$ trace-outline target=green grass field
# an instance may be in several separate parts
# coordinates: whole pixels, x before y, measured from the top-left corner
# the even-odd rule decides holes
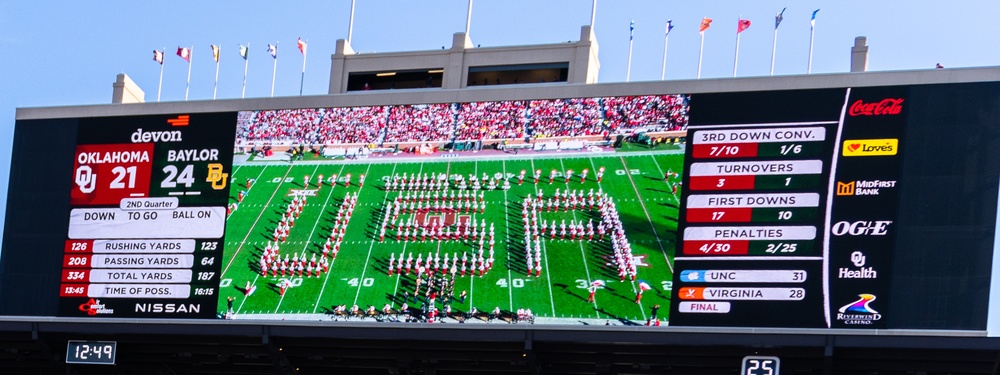
[[[381,242],[377,231],[387,204],[400,193],[386,190],[382,178],[404,173],[441,173],[482,176],[505,172],[512,184],[511,190],[485,190],[486,210],[472,217],[496,225],[495,265],[485,276],[457,276],[454,288],[456,297],[463,289],[469,292],[465,302],[452,301],[452,312],[465,312],[476,306],[480,311],[530,309],[541,323],[592,324],[642,324],[649,318],[651,305],[660,304],[659,319],[668,318],[678,201],[663,177],[666,171],[682,171],[683,153],[676,151],[537,155],[530,157],[509,155],[497,160],[466,160],[459,158],[382,159],[375,157],[362,161],[326,161],[290,164],[249,162],[234,167],[233,202],[242,189],[248,194],[227,220],[219,306],[220,314],[226,312],[227,297],[233,297],[234,318],[307,320],[328,319],[334,305],[382,308],[387,302],[398,310],[404,292],[413,292],[415,275],[389,275],[386,270],[390,254],[459,254],[479,248],[470,241],[432,241],[402,242],[389,235]],[[654,289],[644,293],[640,306],[634,303],[639,281],[619,281],[617,270],[611,264],[609,240],[577,241],[542,236],[542,276],[526,276],[521,201],[540,190],[550,197],[556,189],[601,190],[614,198],[638,267],[638,280],[646,280]],[[341,249],[327,272],[318,277],[286,277],[294,286],[279,296],[277,284],[281,277],[262,276],[257,271],[259,258],[295,189],[303,189],[303,176],[314,176],[348,175],[354,176],[348,188],[340,181],[336,187],[323,186],[309,200],[281,248],[281,254],[321,254],[322,246],[332,230],[334,217],[346,194],[360,194]],[[599,215],[589,210],[539,213],[542,220],[599,220]],[[577,171],[568,184],[561,177],[549,185],[548,176],[552,169]],[[595,302],[587,303],[587,288],[595,280],[606,280],[606,287],[597,291]],[[248,281],[257,287],[254,293],[246,297],[242,289]],[[595,171],[601,166],[607,168],[601,183],[596,182]],[[543,170],[541,181],[536,185],[531,176],[534,169]],[[529,172],[522,186],[517,184],[517,175],[523,169]],[[590,169],[586,182],[580,183],[579,170]],[[357,185],[360,174],[368,176],[364,188]],[[249,178],[257,180],[247,191],[243,183]],[[417,308],[423,303],[410,300],[408,305]],[[439,298],[437,308],[444,308]]]

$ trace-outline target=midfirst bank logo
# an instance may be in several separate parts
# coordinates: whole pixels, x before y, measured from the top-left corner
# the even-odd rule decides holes
[[[846,157],[867,156],[889,156],[897,154],[898,146],[898,139],[865,139],[861,140],[845,140],[843,146],[842,155]]]
[[[874,195],[879,195],[879,194],[883,188],[894,188],[896,184],[896,180],[859,180],[855,181],[845,182],[837,181],[836,190],[836,196],[851,196]]]
[[[860,299],[849,304],[845,305],[838,310],[837,320],[849,325],[869,325],[882,319],[882,315],[875,310],[870,305],[877,297],[872,294],[859,294]]]

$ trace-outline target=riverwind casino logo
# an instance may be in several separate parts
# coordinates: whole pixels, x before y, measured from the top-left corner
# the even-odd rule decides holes
[[[869,325],[877,321],[881,320],[882,316],[869,305],[876,299],[876,296],[871,294],[859,294],[860,299],[856,301],[843,306],[838,310],[837,319],[847,325]]]

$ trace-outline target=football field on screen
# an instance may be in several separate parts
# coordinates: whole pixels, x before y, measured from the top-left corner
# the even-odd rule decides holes
[[[393,199],[407,192],[387,191],[386,180],[394,175],[433,174],[493,176],[499,173],[512,184],[509,190],[481,190],[486,206],[481,212],[462,214],[495,227],[495,263],[483,276],[459,273],[454,282],[453,312],[481,311],[530,309],[540,322],[576,324],[643,323],[650,317],[652,305],[660,305],[658,317],[665,320],[669,307],[679,191],[670,189],[681,177],[664,181],[665,173],[682,171],[682,151],[521,156],[505,155],[495,159],[449,158],[379,159],[257,164],[250,162],[234,166],[231,198],[234,203],[242,190],[246,195],[227,219],[218,309],[224,315],[230,296],[234,318],[283,319],[325,319],[336,305],[383,308],[388,302],[395,311],[401,308],[403,295],[414,291],[416,272],[390,275],[387,269],[391,256],[440,254],[452,257],[475,253],[479,246],[476,240],[397,240],[390,230],[382,241],[378,231]],[[637,279],[621,281],[614,261],[609,237],[583,240],[540,235],[542,275],[527,275],[522,200],[542,192],[546,199],[558,190],[585,193],[601,191],[613,198],[637,267]],[[294,194],[307,195],[307,201],[284,242],[279,242],[281,256],[320,257],[344,198],[357,193],[357,202],[336,258],[329,258],[329,270],[316,276],[260,273],[260,257]],[[602,219],[597,211],[584,206],[577,209],[538,212],[539,221],[598,222]],[[326,182],[317,190],[316,182],[318,176],[339,176],[335,187]],[[606,284],[596,291],[594,302],[588,302],[588,288],[600,279]],[[641,280],[653,288],[644,292],[639,305],[635,301]],[[418,309],[425,301],[409,299],[409,307]],[[606,168],[601,182],[597,182],[596,170]],[[528,171],[522,185],[517,182],[521,170]],[[542,170],[540,182],[534,183],[534,170]],[[559,174],[551,184],[548,177],[554,169]],[[456,298],[465,290],[469,296],[462,302]],[[364,186],[358,185],[358,176],[366,175]],[[581,182],[582,170],[590,170],[585,181]],[[291,285],[281,294],[278,284]],[[564,173],[573,170],[572,176],[567,183]],[[351,175],[350,186],[344,186],[347,174]],[[253,286],[253,293],[244,293],[247,285]],[[444,305],[439,298],[436,307],[443,311]],[[245,184],[249,178],[255,181],[248,189]],[[303,186],[307,174],[312,184]]]

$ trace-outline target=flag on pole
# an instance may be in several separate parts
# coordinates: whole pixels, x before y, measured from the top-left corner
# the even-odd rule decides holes
[[[239,50],[240,56],[246,60],[248,59],[248,46],[239,45]]]
[[[163,63],[164,52],[158,50],[154,50],[153,53],[154,53],[153,60],[157,62],[162,65]]]
[[[653,289],[646,281],[640,280],[639,281],[638,286],[641,291],[645,291]]]
[[[738,34],[744,31],[750,27],[751,23],[751,21],[746,19],[739,19],[738,22],[738,27],[737,32]]]
[[[633,36],[635,20],[631,20],[630,23],[630,41],[633,40]]]
[[[674,27],[672,24],[672,20],[667,19],[666,31],[666,35],[669,35],[669,33],[672,29]]]
[[[775,20],[775,29],[777,29],[783,19],[783,15],[784,11],[788,8],[783,8],[781,12],[776,15]]]
[[[215,62],[219,62],[220,52],[220,47],[216,45],[211,45],[212,52],[213,56]]]
[[[178,47],[177,51],[177,55],[187,61],[190,62],[191,56],[191,51],[189,48],[183,47]]]
[[[272,57],[276,59],[277,51],[277,47],[276,45],[268,44],[268,52]]]
[[[811,26],[811,27],[815,27],[816,17],[816,15],[820,9],[817,9],[812,12],[811,22],[810,20]]]
[[[298,48],[303,55],[307,54],[306,53],[307,46],[307,42],[303,40],[300,38],[298,38],[298,43],[297,41],[298,47]]]
[[[709,28],[712,22],[712,19],[705,17],[707,18],[703,18],[703,19],[700,26],[699,32],[703,33],[705,31]]]

